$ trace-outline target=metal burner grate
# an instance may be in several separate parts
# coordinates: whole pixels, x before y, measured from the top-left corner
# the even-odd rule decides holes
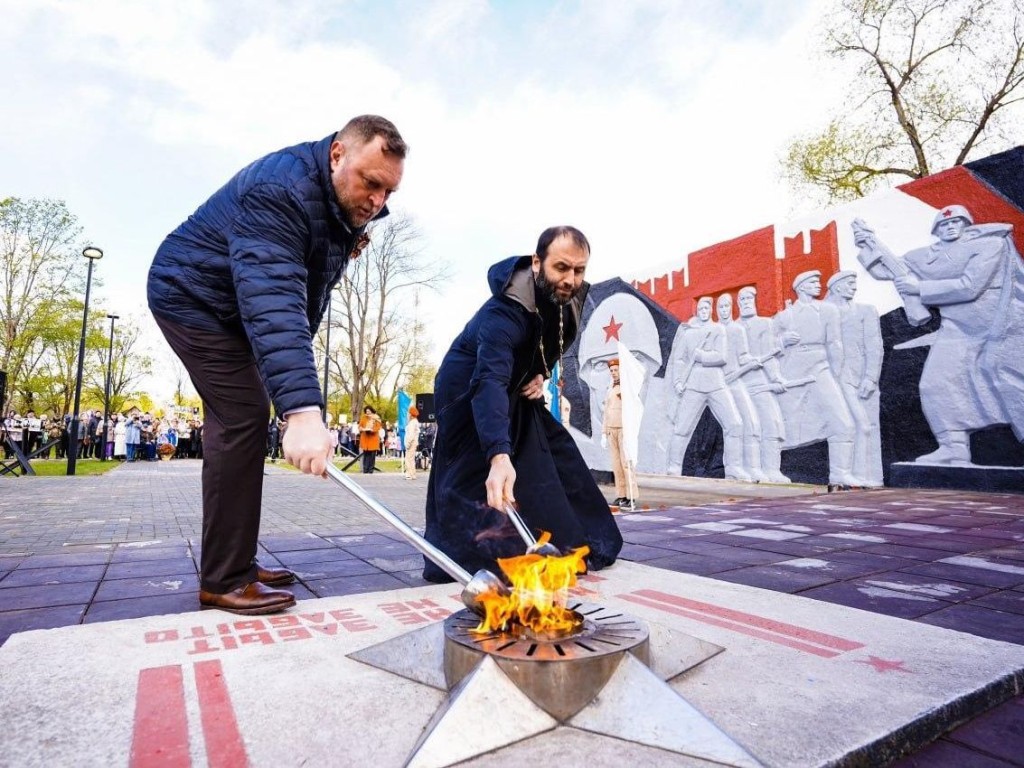
[[[531,637],[522,632],[501,631],[482,634],[473,631],[479,623],[479,617],[468,610],[461,610],[444,621],[445,645],[445,677],[450,688],[454,687],[486,656],[490,656],[507,675],[537,704],[561,721],[568,719],[596,696],[627,652],[649,666],[649,633],[645,624],[635,617],[598,605],[579,602],[568,606],[583,617],[583,625],[571,635],[554,637]]]
[[[524,661],[568,661],[628,651],[647,638],[648,630],[639,620],[626,614],[598,605],[577,603],[566,606],[583,617],[583,626],[571,635],[554,638],[532,637],[522,633],[499,631],[482,634],[473,631],[479,623],[479,617],[467,610],[463,610],[448,618],[445,623],[445,637],[461,645],[496,657]]]

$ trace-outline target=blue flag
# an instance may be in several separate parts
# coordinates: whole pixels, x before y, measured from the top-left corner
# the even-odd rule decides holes
[[[404,445],[405,428],[409,418],[409,409],[412,405],[412,397],[400,389],[398,395],[398,405],[397,430],[401,445]]]
[[[548,388],[551,395],[550,404],[550,410],[556,421],[561,422],[560,391],[560,363],[556,363],[552,370],[552,375],[548,383]]]

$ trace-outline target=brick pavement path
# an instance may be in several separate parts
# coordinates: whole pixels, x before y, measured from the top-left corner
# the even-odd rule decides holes
[[[1024,645],[1024,495],[890,489],[825,495],[806,488],[756,488],[711,481],[681,481],[675,489],[660,482],[642,494],[658,508],[618,518],[626,543],[621,557],[655,566],[805,596]],[[199,463],[184,461],[125,465],[103,476],[72,478],[8,478],[0,481],[0,642],[16,631],[196,610],[199,515]],[[420,585],[421,557],[380,519],[338,486],[271,465],[266,475],[260,557],[265,564],[290,566],[300,577],[293,591],[302,599]],[[1024,766],[1024,698],[1019,697],[961,727],[900,763],[904,766]],[[359,475],[357,480],[413,526],[422,528],[426,477],[407,482],[400,474]]]

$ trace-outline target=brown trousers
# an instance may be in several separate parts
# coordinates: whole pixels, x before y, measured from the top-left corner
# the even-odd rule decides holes
[[[202,483],[203,515],[200,588],[219,595],[256,580],[256,556],[262,501],[263,469],[270,409],[270,402],[257,369],[248,340],[243,337],[186,327],[155,315],[157,322],[169,344],[182,361],[204,405],[204,421]]]

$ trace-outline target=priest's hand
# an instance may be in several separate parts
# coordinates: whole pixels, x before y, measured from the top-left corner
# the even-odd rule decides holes
[[[515,503],[513,488],[515,483],[516,473],[508,454],[496,454],[491,460],[490,472],[485,483],[487,494],[487,502],[490,507],[503,512],[506,502]]]
[[[520,389],[520,395],[529,399],[536,399],[543,398],[543,394],[544,378],[542,374],[538,374]]]

